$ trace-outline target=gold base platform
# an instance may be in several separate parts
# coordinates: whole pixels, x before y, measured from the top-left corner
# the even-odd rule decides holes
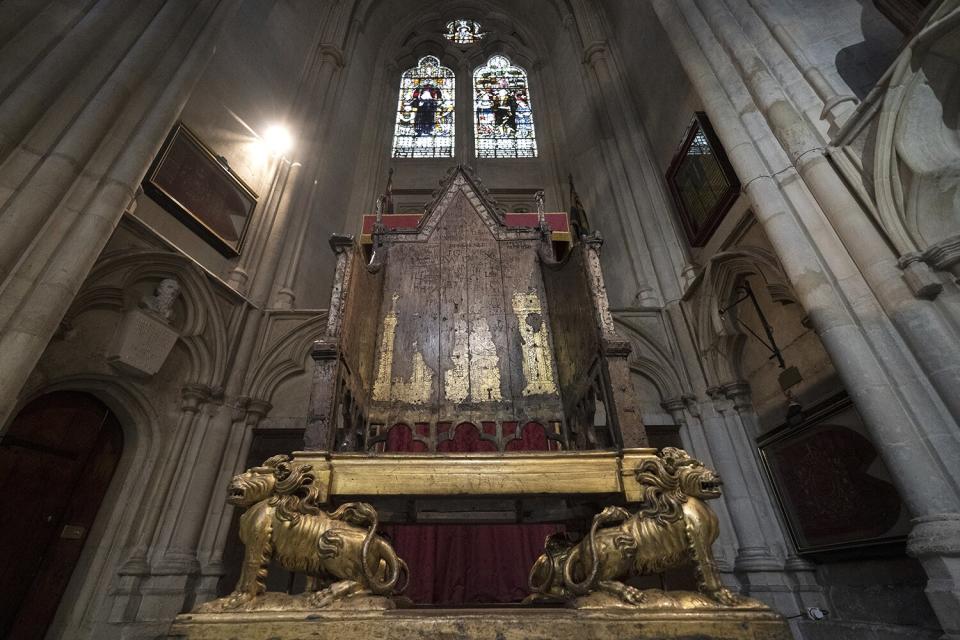
[[[242,640],[419,640],[427,638],[466,640],[555,640],[560,639],[595,640],[791,640],[792,636],[784,620],[768,609],[717,611],[678,611],[674,612],[573,610],[557,608],[493,609],[455,609],[367,611],[332,610],[309,612],[253,612],[206,614],[184,614],[177,617],[167,637],[172,640]]]

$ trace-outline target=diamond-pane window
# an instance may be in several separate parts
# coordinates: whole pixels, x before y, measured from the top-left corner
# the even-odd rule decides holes
[[[393,151],[393,158],[454,158],[455,88],[455,77],[452,70],[441,65],[439,59],[433,56],[426,56],[420,59],[417,66],[402,73],[398,102]]]
[[[740,193],[740,184],[705,114],[697,113],[684,141],[669,168],[666,177],[685,231],[692,247],[700,247],[706,243]]]
[[[485,65],[478,68],[474,74],[475,130],[476,154],[478,158],[532,158],[537,156],[537,151],[531,103],[526,72],[521,68],[512,64],[509,59],[501,55],[494,55]]]

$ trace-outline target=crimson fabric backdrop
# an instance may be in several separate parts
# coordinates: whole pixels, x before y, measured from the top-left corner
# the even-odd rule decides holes
[[[405,594],[417,604],[453,606],[518,602],[528,595],[527,580],[530,568],[543,549],[545,537],[562,530],[559,524],[395,524],[383,526],[383,530],[392,540],[398,554],[410,567],[410,584]],[[475,426],[466,422],[457,426],[451,439],[442,442],[437,449],[448,453],[479,452],[497,452],[494,443],[483,438]],[[507,451],[549,451],[549,442],[542,427],[535,422],[524,426],[518,438],[508,443]],[[412,430],[407,425],[395,425],[388,434],[387,450],[393,452],[423,452],[427,449],[422,442],[414,439]],[[489,433],[496,427],[491,423],[483,423],[483,431]],[[515,430],[518,426],[505,424],[504,430]]]

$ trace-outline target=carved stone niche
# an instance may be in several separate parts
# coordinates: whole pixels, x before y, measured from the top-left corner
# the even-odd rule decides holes
[[[927,22],[920,26],[889,72],[837,135],[831,156],[870,210],[898,255],[905,280],[917,296],[924,299],[934,299],[943,288],[939,271],[960,279],[960,125],[957,115],[960,109],[960,7],[945,3],[923,14]]]
[[[143,297],[139,306],[127,310],[118,327],[107,355],[107,361],[117,370],[136,377],[147,378],[156,374],[163,365],[179,337],[179,333],[171,324],[174,303],[179,295],[179,285],[176,280],[169,278],[161,281],[152,295]]]

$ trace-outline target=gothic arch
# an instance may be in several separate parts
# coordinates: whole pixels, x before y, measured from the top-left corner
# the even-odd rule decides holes
[[[96,601],[108,598],[116,575],[116,569],[124,560],[143,514],[151,488],[151,480],[159,460],[156,454],[157,443],[161,440],[161,416],[148,394],[122,377],[90,373],[66,376],[48,381],[25,390],[16,410],[16,414],[29,402],[46,394],[59,391],[78,391],[88,393],[103,402],[117,418],[122,428],[124,443],[120,460],[50,629],[80,628],[87,614],[99,608]]]
[[[325,311],[307,319],[260,350],[267,355],[255,363],[252,369],[251,381],[248,386],[247,395],[251,398],[271,402],[274,392],[286,381],[310,370],[311,350],[313,343],[325,333],[327,322],[327,313]]]
[[[109,254],[96,265],[88,277],[87,282],[64,318],[67,323],[87,310],[94,308],[107,308],[119,313],[137,306],[141,292],[138,286],[145,282],[155,283],[165,278],[175,278],[180,285],[181,293],[174,322],[180,334],[179,342],[187,351],[190,364],[187,380],[216,388],[222,384],[226,373],[229,350],[228,318],[224,317],[224,301],[213,289],[209,276],[188,258],[174,253],[154,251],[132,251]]]
[[[739,382],[743,376],[739,368],[745,337],[729,315],[720,316],[720,310],[729,306],[736,297],[736,289],[747,276],[759,276],[772,300],[784,304],[795,303],[796,299],[782,266],[772,251],[757,246],[738,246],[716,254],[710,259],[703,276],[696,319],[696,333],[710,386]]]
[[[684,386],[680,373],[674,365],[674,359],[638,328],[622,319],[615,316],[614,320],[618,327],[620,333],[630,341],[632,350],[628,360],[628,364],[631,370],[650,381],[657,390],[663,400],[667,400],[679,397],[684,393]]]

